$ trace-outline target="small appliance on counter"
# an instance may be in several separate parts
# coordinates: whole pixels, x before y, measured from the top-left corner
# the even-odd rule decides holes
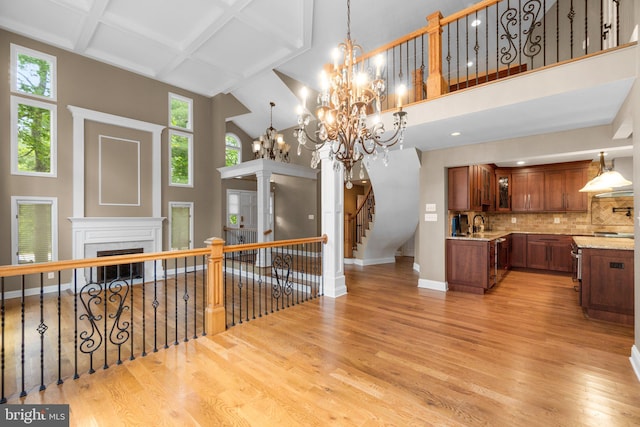
[[[452,224],[451,228],[452,232],[452,236],[465,236],[469,233],[469,229],[468,214],[457,214],[452,217]]]

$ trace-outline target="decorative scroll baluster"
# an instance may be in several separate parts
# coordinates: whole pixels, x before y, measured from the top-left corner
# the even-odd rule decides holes
[[[539,34],[535,35],[535,29],[542,25],[538,18],[542,8],[542,6],[539,0],[528,0],[523,7],[522,11],[523,13],[521,21],[529,24],[527,28],[523,31],[524,36],[526,36],[526,41],[524,45],[523,54],[531,59],[531,68],[533,68],[533,58],[541,52],[542,48],[541,44],[542,38]]]
[[[102,319],[102,315],[98,314],[94,314],[94,305],[97,309],[102,301],[101,293],[102,289],[97,283],[90,282],[81,288],[80,293],[80,298],[85,312],[79,316],[79,320],[87,320],[89,323],[90,330],[84,330],[80,332],[79,337],[81,341],[79,347],[81,352],[89,355],[90,363],[89,374],[95,373],[93,366],[93,360],[94,352],[99,348],[102,343],[102,339],[97,322]]]

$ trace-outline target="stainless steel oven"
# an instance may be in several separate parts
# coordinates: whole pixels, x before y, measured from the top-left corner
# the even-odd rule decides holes
[[[572,280],[577,283],[574,286],[574,290],[579,293],[578,302],[580,304],[582,304],[582,290],[581,286],[582,276],[582,252],[580,248],[574,242],[571,247],[572,267]]]

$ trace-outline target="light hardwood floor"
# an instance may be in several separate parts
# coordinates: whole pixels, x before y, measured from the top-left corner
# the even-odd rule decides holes
[[[411,259],[404,258],[396,264],[366,267],[346,266],[349,295],[336,299],[323,297],[232,328],[218,336],[199,338],[75,380],[68,379],[62,386],[50,385],[45,392],[31,392],[23,401],[30,403],[70,403],[72,426],[246,425],[253,426],[371,426],[375,425],[420,426],[623,426],[640,425],[640,383],[631,369],[629,358],[634,328],[586,319],[580,311],[570,278],[511,271],[497,289],[484,296],[417,289],[417,274],[411,271]]]

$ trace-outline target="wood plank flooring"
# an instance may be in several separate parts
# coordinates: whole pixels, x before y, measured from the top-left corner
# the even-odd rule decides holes
[[[9,403],[70,403],[72,426],[229,426],[372,426],[376,425],[419,426],[640,426],[640,385],[629,362],[634,328],[585,319],[577,303],[577,296],[570,278],[512,271],[495,290],[484,296],[452,292],[444,293],[416,288],[417,274],[411,271],[412,259],[401,258],[397,264],[365,267],[346,266],[349,295],[336,299],[324,297],[239,325],[213,337],[202,337],[117,366],[46,388],[44,392],[31,392],[25,399],[13,398]]]

